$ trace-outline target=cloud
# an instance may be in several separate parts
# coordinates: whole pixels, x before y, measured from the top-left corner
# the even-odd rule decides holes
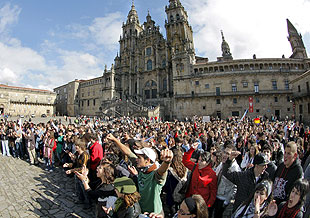
[[[224,30],[225,40],[229,43],[234,59],[245,58],[251,58],[254,53],[258,58],[281,57],[283,53],[287,58],[291,53],[290,45],[287,39],[288,33],[287,34],[286,18],[288,18],[302,34],[309,33],[308,23],[310,16],[308,12],[310,8],[310,2],[302,0],[294,0],[294,4],[289,0],[233,0],[182,0],[183,4],[188,12],[190,23],[193,27],[196,52],[198,55],[207,56],[211,60],[216,60],[216,57],[221,56],[221,37],[220,30]]]
[[[8,26],[12,24],[17,22],[18,20],[19,15],[22,9],[15,5],[16,6],[11,7],[10,3],[6,3],[1,9],[0,7],[0,34],[3,34],[8,28]]]

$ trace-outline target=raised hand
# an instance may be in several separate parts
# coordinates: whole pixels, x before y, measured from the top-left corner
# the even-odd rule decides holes
[[[128,166],[128,170],[131,174],[136,175],[138,175],[138,172],[134,166]]]
[[[277,204],[276,203],[274,199],[268,206],[267,211],[268,216],[273,217],[271,216],[275,216],[278,210]]]
[[[199,143],[197,142],[196,142],[192,144],[191,147],[192,148],[195,150],[198,148]]]
[[[242,153],[238,151],[232,151],[229,157],[230,160],[232,160],[237,157]]]
[[[106,138],[109,140],[113,141],[117,140],[116,139],[113,134],[109,133]]]
[[[164,149],[166,150],[161,151],[161,159],[162,161],[167,163],[171,163],[171,162],[173,158],[173,152],[171,150],[167,149]]]

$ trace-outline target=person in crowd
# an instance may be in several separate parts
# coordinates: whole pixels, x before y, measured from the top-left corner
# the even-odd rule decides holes
[[[87,168],[88,170],[89,166],[89,155],[86,150],[86,142],[82,140],[77,140],[76,145],[76,156],[72,156],[72,159],[75,159],[74,163],[66,163],[62,166],[65,168],[72,168],[67,170],[66,169],[66,174],[71,174],[77,172],[82,172],[83,167]],[[83,183],[83,181],[78,179],[79,178],[75,177],[75,181],[76,193],[78,197],[78,199],[75,203],[84,204],[84,208],[89,208],[90,206],[90,202],[88,196],[85,191]]]
[[[174,214],[173,218],[185,218],[189,217],[202,218],[209,218],[208,210],[208,206],[206,205],[205,201],[201,195],[196,194],[183,200],[179,209],[175,215]],[[144,217],[157,218],[164,218],[162,215],[154,213],[152,213],[147,215]]]
[[[127,177],[122,177],[120,178],[116,178],[113,185],[114,185],[117,196],[118,197],[113,206],[108,208],[104,207],[103,206],[104,210],[109,217],[116,218],[135,218],[141,213],[141,209],[139,204],[138,202],[141,196],[140,195],[137,191],[137,188],[133,180]]]
[[[22,136],[22,131],[19,124],[16,124],[15,128],[16,128],[14,132],[13,133],[16,139],[15,141],[16,153],[16,157],[22,159],[23,159],[24,155],[24,151],[22,143],[22,139],[23,135]]]
[[[232,218],[251,218],[249,217],[257,218],[264,217],[268,212],[268,206],[272,199],[272,182],[267,180],[265,180],[261,182],[255,187],[255,192],[244,202],[238,207],[232,216]]]
[[[222,172],[222,167],[218,175],[218,185],[216,198],[215,202],[213,206],[214,216],[215,217],[221,218],[222,217],[226,207],[230,204],[231,200],[233,200],[235,196],[237,189],[236,185],[234,184],[225,177]],[[231,152],[236,151],[236,147],[231,143],[227,144],[222,154],[222,164],[224,164],[231,154]],[[232,163],[228,170],[229,173],[234,172],[240,172],[241,170],[236,160],[232,158]],[[212,215],[210,212],[210,216],[212,217]]]
[[[217,186],[217,180],[216,173],[212,170],[211,163],[211,156],[209,152],[205,151],[201,152],[198,159],[197,164],[190,160],[192,155],[198,146],[198,142],[194,142],[188,152],[185,152],[183,158],[182,162],[188,169],[192,171],[192,179],[186,194],[186,197],[189,197],[195,194],[200,194],[204,199],[208,207],[212,206],[216,198]]]
[[[255,155],[257,155],[259,151],[258,148],[257,144],[254,142],[248,142],[249,144],[249,150],[245,155],[243,158],[242,162],[241,163],[241,169],[243,170],[251,168],[254,166],[253,163]]]
[[[141,212],[153,212],[157,213],[164,214],[164,213],[160,196],[161,191],[166,179],[167,175],[167,171],[173,158],[173,154],[171,150],[166,149],[161,152],[161,157],[162,163],[159,168],[156,161],[157,157],[155,151],[150,148],[143,148],[138,150],[134,150],[134,154],[130,149],[130,148],[121,143],[119,139],[115,138],[112,134],[108,134],[107,138],[115,143],[124,154],[132,158],[136,158],[137,165],[136,165],[139,170],[139,172],[133,167],[128,167],[133,175],[138,175],[137,179],[139,192],[141,196],[141,198],[139,202],[141,207]]]
[[[241,203],[248,199],[249,194],[253,193],[257,184],[260,182],[269,178],[268,174],[265,170],[269,162],[265,154],[261,153],[257,154],[254,159],[253,163],[255,167],[253,167],[241,172],[229,172],[228,169],[231,165],[232,160],[240,154],[238,151],[233,151],[223,166],[223,175],[234,184],[237,186],[237,190],[233,207],[233,212],[239,207]]]
[[[271,202],[268,208],[268,213],[269,217],[278,218],[302,218],[303,216],[303,211],[302,207],[304,204],[305,199],[306,195],[309,191],[309,184],[308,180],[303,179],[299,179],[294,182],[294,183],[290,192],[288,200],[282,202],[278,205],[277,206],[276,201]]]
[[[56,148],[57,144],[54,138],[54,132],[52,131],[48,131],[44,138],[44,152],[45,166],[46,166],[45,170],[48,171],[53,172],[54,168],[54,151]]]
[[[181,149],[182,148],[178,148],[173,150],[173,158],[170,166],[168,169],[168,174],[165,186],[164,185],[163,189],[166,193],[166,203],[170,211],[167,215],[171,214],[175,214],[181,203],[184,199],[185,195],[181,194],[180,191],[186,182],[188,178],[188,171],[187,169],[182,162],[183,153]]]
[[[96,175],[96,169],[100,162],[103,157],[103,150],[102,145],[99,144],[98,138],[96,134],[92,133],[86,133],[85,135],[84,133],[84,138],[88,141],[89,145],[88,152],[89,150],[90,158],[90,164],[89,173],[90,185],[93,189],[95,187],[97,182],[100,182],[100,180]]]
[[[35,150],[35,138],[34,133],[30,127],[28,127],[24,136],[27,142],[27,148],[29,156],[29,160],[31,165],[37,165],[38,163],[38,159]]]
[[[2,155],[5,156],[11,156],[8,145],[8,137],[9,133],[8,128],[5,124],[2,124],[0,130],[0,139],[2,146]]]
[[[268,143],[265,143],[262,147],[262,152],[266,155],[267,159],[269,162],[267,166],[266,172],[268,172],[270,180],[272,180],[274,177],[275,172],[277,168],[277,167],[274,162],[275,161],[271,161],[272,148],[271,147]]]
[[[284,162],[278,166],[278,167],[275,173],[273,188],[273,192],[274,198],[279,205],[282,202],[287,200],[288,196],[289,193],[292,188],[295,181],[303,177],[303,171],[299,161],[297,151],[297,147],[296,143],[291,141],[287,143],[285,147],[284,158]]]

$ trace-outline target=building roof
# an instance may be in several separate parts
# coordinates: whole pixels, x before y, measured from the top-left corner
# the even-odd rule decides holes
[[[289,83],[294,83],[305,78],[305,77],[310,76],[310,70],[307,71],[293,80]]]
[[[47,90],[40,89],[28,88],[22,87],[12,86],[1,84],[0,83],[0,88],[14,89],[18,90],[33,91],[40,92],[44,92],[52,94],[56,94],[54,92]]]

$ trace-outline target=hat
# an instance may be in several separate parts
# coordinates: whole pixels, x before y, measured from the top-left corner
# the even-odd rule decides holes
[[[267,165],[269,163],[269,159],[268,161],[267,157],[264,153],[260,153],[258,154],[254,157],[254,159],[253,164],[255,165],[264,166],[262,165]]]
[[[135,150],[133,151],[137,154],[143,155],[144,154],[153,162],[155,162],[157,157],[155,151],[153,149],[146,147],[144,148],[139,150]]]
[[[133,180],[125,176],[124,177],[118,178],[115,179],[114,184],[115,189],[117,189],[120,193],[127,194],[131,194],[137,191],[136,185],[135,184]]]
[[[272,183],[270,181],[266,180],[263,181],[256,186],[256,188],[261,185],[265,187],[267,191],[267,195],[268,197],[271,193],[272,189]]]

